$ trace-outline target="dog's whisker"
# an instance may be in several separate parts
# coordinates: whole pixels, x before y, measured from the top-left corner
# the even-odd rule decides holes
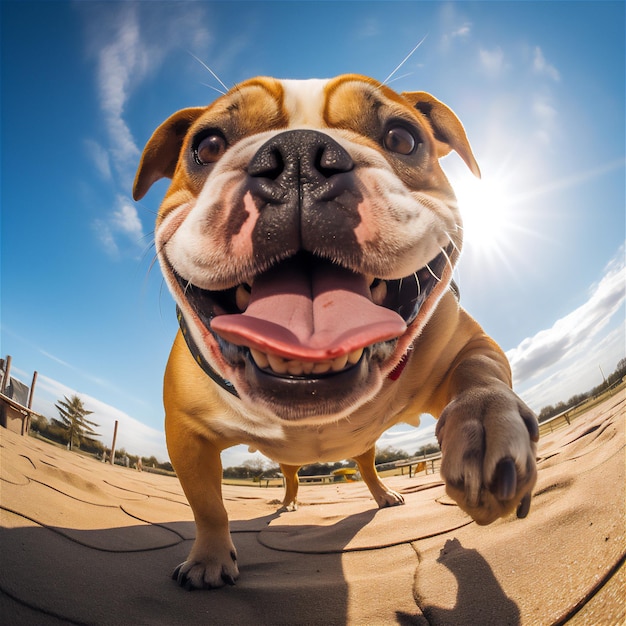
[[[201,85],[209,88],[220,94],[224,95],[224,92],[216,87],[207,83],[200,83]]]
[[[196,56],[188,50],[188,54],[202,65],[218,82],[225,91],[222,91],[216,88],[213,88],[219,93],[226,94],[229,89],[219,77],[209,66]]]
[[[140,209],[145,212],[155,217],[158,215],[158,211],[149,208],[143,204],[138,202],[136,204],[138,209]]]
[[[435,272],[430,268],[429,264],[426,264],[425,267],[434,279],[438,282],[442,281],[441,280],[441,278],[437,276]]]
[[[415,280],[417,288],[417,292],[418,298],[421,294],[421,286],[417,272],[416,271],[413,275],[415,278]]]
[[[385,83],[388,85],[399,80],[401,80],[404,78],[406,78],[415,74],[415,72],[409,72],[398,76],[397,76],[390,80]]]
[[[409,59],[422,44],[428,36],[428,32],[409,53],[402,61],[387,77],[382,83],[382,85],[388,84],[388,82],[396,73]]]
[[[446,233],[450,243],[456,251],[459,255],[461,251],[459,247],[452,237],[449,233]],[[445,252],[443,248],[441,248],[443,252],[444,251]]]
[[[454,269],[454,267],[450,258],[446,251],[446,249],[442,248],[441,247],[441,251],[444,256],[447,264],[450,268],[452,272]]]

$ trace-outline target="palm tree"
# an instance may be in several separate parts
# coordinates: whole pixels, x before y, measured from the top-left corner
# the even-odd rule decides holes
[[[55,405],[60,415],[61,420],[53,419],[57,425],[66,430],[66,438],[68,442],[68,447],[71,451],[75,443],[79,448],[82,441],[94,441],[93,437],[99,437],[100,435],[94,432],[94,428],[100,426],[85,417],[93,413],[85,408],[81,400],[77,395],[73,395],[69,400],[66,396]]]

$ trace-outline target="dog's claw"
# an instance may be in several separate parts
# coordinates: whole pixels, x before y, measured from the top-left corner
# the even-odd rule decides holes
[[[530,438],[533,442],[537,443],[539,440],[539,424],[537,419],[535,415],[532,411],[528,410],[520,410],[520,415],[529,433]]]
[[[517,517],[520,519],[526,518],[529,512],[531,503],[531,494],[527,493],[522,499],[517,509]]]
[[[193,591],[195,588],[192,583],[190,579],[187,577],[186,573],[182,572],[182,568],[185,563],[181,563],[174,571],[172,575],[172,579],[176,581],[178,585],[188,591]]]
[[[180,584],[181,584],[181,579],[182,577],[180,573],[183,564],[181,562],[175,569],[172,574],[172,579],[176,581]]]
[[[466,501],[470,507],[474,508],[480,506],[482,487],[482,469],[480,465],[481,460],[475,455],[467,455],[464,476],[464,488]]]
[[[496,469],[494,491],[497,498],[501,501],[507,501],[514,497],[517,487],[517,474],[514,461],[511,457],[507,457],[499,461]]]

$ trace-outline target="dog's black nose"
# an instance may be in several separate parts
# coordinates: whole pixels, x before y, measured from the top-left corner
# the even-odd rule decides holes
[[[331,200],[343,193],[348,182],[342,175],[351,172],[355,166],[348,152],[338,143],[328,135],[314,130],[302,129],[287,131],[279,134],[268,141],[258,150],[248,166],[248,175],[255,180],[254,188],[255,194],[271,203],[283,201],[286,194],[295,189],[300,189],[303,196],[312,195],[318,199]]]
[[[274,261],[302,250],[334,259],[359,259],[362,252],[356,239],[355,230],[361,220],[358,207],[362,199],[355,171],[355,163],[346,149],[326,133],[306,129],[280,132],[261,146],[248,164],[246,192],[250,193],[259,213],[252,236],[256,259]]]

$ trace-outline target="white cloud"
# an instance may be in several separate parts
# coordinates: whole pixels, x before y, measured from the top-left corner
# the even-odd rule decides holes
[[[505,70],[505,59],[503,50],[499,46],[491,50],[481,48],[479,51],[479,60],[482,67],[487,74],[492,77],[497,77]]]
[[[120,251],[116,242],[110,227],[104,220],[94,220],[92,226],[101,244],[108,255],[114,258],[118,258]]]
[[[383,433],[376,444],[378,448],[391,447],[404,450],[410,454],[412,454],[423,445],[430,443],[436,443],[435,429],[436,425],[436,420],[432,417],[428,415],[421,415],[421,425],[416,428],[403,425],[398,425]]]
[[[560,80],[560,74],[555,67],[547,62],[540,47],[536,46],[534,50],[533,63],[533,71],[537,74],[546,76],[557,82]]]
[[[378,19],[374,17],[366,17],[360,19],[355,28],[355,37],[358,39],[371,39],[380,35],[380,23]]]
[[[118,196],[118,203],[119,207],[114,213],[112,219],[113,225],[120,231],[126,234],[134,240],[140,240],[144,237],[143,227],[138,215],[136,207],[126,198],[122,196]]]
[[[91,159],[99,174],[105,181],[110,181],[112,177],[109,154],[107,150],[101,146],[98,142],[87,138],[84,143],[87,156]]]
[[[114,164],[118,172],[125,173],[136,164],[139,154],[139,150],[123,117],[132,86],[138,84],[144,77],[149,67],[149,56],[147,48],[141,40],[136,9],[128,5],[120,15],[115,38],[100,49],[98,56],[97,80],[101,107],[104,114]]]
[[[555,131],[558,117],[558,113],[552,102],[552,97],[545,95],[535,94],[532,99],[531,110],[535,122],[533,132],[535,139],[545,146],[550,145]]]
[[[604,333],[617,312],[622,309],[626,296],[626,269],[624,261],[624,247],[622,246],[615,257],[606,267],[602,280],[592,287],[586,301],[572,312],[556,321],[551,328],[542,330],[531,337],[526,338],[516,347],[507,352],[511,365],[516,386],[527,386],[536,397],[545,397],[544,390],[552,384],[552,393],[563,394],[563,390],[555,386],[557,381],[568,380],[578,386],[578,392],[587,391],[586,387],[580,390],[581,378],[577,376],[577,372],[597,370],[597,360],[592,360],[590,354],[598,354],[598,346],[603,345],[605,353],[610,347],[613,358],[624,349],[624,325],[609,334],[611,344]],[[549,376],[551,382],[545,382]]]
[[[557,115],[557,111],[551,103],[551,101],[548,97],[536,95],[533,99],[532,106],[532,113],[541,123],[552,123]]]
[[[565,358],[544,371],[539,383],[532,379],[528,385],[520,385],[517,390],[526,402],[538,413],[543,407],[567,400],[574,395],[585,392],[602,383],[602,375],[608,375],[613,372],[619,360],[625,357],[626,343],[623,324],[591,344],[573,352]]]
[[[134,254],[145,248],[146,240],[142,222],[139,217],[136,206],[132,203],[130,199],[122,195],[118,195],[116,199],[117,207],[108,218],[94,220],[93,227],[101,244],[109,256],[118,259],[124,250]],[[121,246],[120,236],[125,237],[130,244],[130,248]]]
[[[97,3],[78,3],[76,8],[84,14],[88,53],[95,62],[96,69],[95,78],[105,137],[103,141],[85,140],[86,149],[100,176],[111,183],[114,189],[130,189],[141,152],[127,119],[128,105],[135,93],[149,77],[156,75],[167,56],[173,51],[190,50],[203,57],[211,40],[205,7],[192,3],[183,5],[167,3],[121,3],[107,6]],[[143,227],[133,203],[119,192],[113,213],[94,221],[93,226],[101,243],[109,255],[117,257],[124,248],[119,236],[130,238],[134,244],[141,245],[144,237]]]
[[[184,6],[155,3],[144,5],[140,3],[122,3],[112,8],[107,4],[106,10],[88,7],[84,10],[87,17],[86,28],[89,41],[88,48],[96,60],[96,79],[100,105],[104,118],[112,163],[125,188],[129,186],[128,175],[133,173],[138,161],[140,151],[125,116],[128,103],[133,94],[148,77],[156,74],[165,59],[173,50],[190,49],[201,55],[212,39],[205,25],[208,21],[203,8],[192,3]]]
[[[452,39],[457,38],[464,38],[470,35],[471,29],[471,23],[467,22],[461,26],[454,31],[449,35]]]

